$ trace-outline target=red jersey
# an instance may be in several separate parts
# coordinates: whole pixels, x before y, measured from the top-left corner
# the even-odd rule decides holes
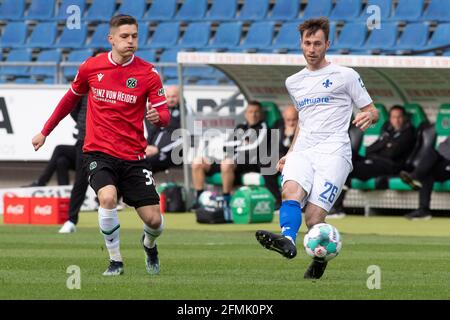
[[[144,134],[144,119],[148,100],[150,106],[154,108],[167,108],[165,93],[158,73],[153,65],[135,56],[125,64],[119,65],[112,60],[112,51],[88,59],[80,67],[71,87],[71,91],[78,96],[88,94],[88,104],[86,118],[86,135],[83,148],[83,152],[98,151],[125,160],[137,160],[145,158],[145,151],[147,144]],[[46,130],[45,126],[43,132],[52,130]]]

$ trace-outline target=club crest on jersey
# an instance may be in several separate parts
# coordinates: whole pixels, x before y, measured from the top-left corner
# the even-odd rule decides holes
[[[137,84],[137,79],[133,78],[129,78],[128,80],[127,78],[126,86],[129,88],[136,88]]]
[[[329,88],[333,83],[328,79],[326,81],[321,84],[326,88]]]

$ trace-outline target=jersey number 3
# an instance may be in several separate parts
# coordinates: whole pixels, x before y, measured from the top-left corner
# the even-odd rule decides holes
[[[324,188],[325,186],[326,190],[320,194],[320,198],[324,200],[330,202],[328,203],[333,203],[334,200],[336,196],[338,189],[338,188],[331,183],[329,182],[325,182]]]
[[[155,184],[154,180],[152,176],[152,172],[148,170],[144,169],[142,170],[145,176],[146,180],[146,185],[150,185]]]

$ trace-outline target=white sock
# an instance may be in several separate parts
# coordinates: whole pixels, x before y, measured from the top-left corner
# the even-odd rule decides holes
[[[99,207],[98,211],[99,225],[101,233],[105,240],[106,247],[108,250],[111,260],[118,261],[122,261],[122,257],[120,253],[120,225],[117,210],[117,208],[111,209],[106,209]]]
[[[160,226],[156,229],[154,229],[145,224],[144,225],[144,232],[145,236],[144,241],[144,246],[148,248],[151,248],[155,247],[156,242],[156,238],[160,236],[164,228],[164,218],[165,217],[161,216],[161,222]]]

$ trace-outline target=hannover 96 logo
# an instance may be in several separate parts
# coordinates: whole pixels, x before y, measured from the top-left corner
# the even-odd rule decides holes
[[[126,87],[127,86],[129,88],[136,88],[137,84],[137,79],[133,78],[131,78],[127,79]]]

